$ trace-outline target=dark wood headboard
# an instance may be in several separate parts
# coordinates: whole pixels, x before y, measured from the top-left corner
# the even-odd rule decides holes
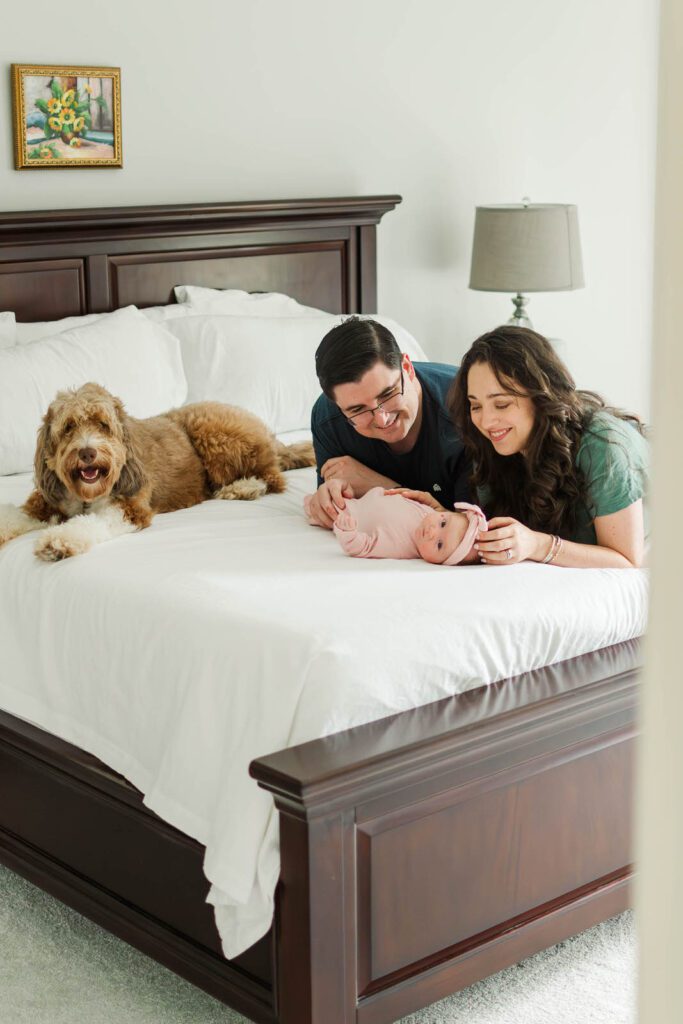
[[[376,224],[402,200],[395,196],[385,196],[72,210],[0,213],[0,310],[14,310],[18,321],[29,322],[110,310],[132,304],[142,307],[174,302],[173,287],[179,284],[287,293],[303,303],[334,312],[375,312],[377,307],[376,253]]]

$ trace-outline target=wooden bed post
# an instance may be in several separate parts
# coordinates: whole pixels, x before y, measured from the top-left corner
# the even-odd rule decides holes
[[[304,806],[294,807],[290,801],[276,800],[280,815],[280,838],[284,869],[281,876],[275,932],[277,950],[276,961],[275,999],[279,1024],[352,1024],[356,1019],[356,1008],[354,939],[355,935],[353,831],[353,814],[347,811],[307,819]],[[287,942],[279,941],[282,934],[287,936]]]
[[[376,226],[372,224],[358,228],[359,242],[359,292],[361,297],[359,313],[370,313],[377,312],[377,297],[376,258],[377,253],[376,242]]]

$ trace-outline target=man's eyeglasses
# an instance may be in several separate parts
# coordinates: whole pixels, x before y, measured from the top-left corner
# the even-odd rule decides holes
[[[400,408],[401,400],[404,394],[404,377],[402,369],[401,372],[400,385],[398,384],[379,402],[373,408],[365,410],[349,415],[342,413],[345,419],[355,427],[363,429],[369,427],[374,422],[376,414],[381,411],[386,415],[390,415],[395,412]]]

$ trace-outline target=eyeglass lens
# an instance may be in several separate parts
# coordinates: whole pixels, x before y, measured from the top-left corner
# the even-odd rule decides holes
[[[395,390],[373,408],[346,417],[353,425],[365,427],[369,426],[375,419],[376,414],[381,413],[388,415],[397,410],[400,404],[404,391],[404,382],[403,373],[401,373],[401,381]]]

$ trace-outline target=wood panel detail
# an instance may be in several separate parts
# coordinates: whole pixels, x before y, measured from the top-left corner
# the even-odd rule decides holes
[[[185,251],[150,254],[144,253],[110,257],[109,261],[111,301],[113,308],[134,304],[141,307],[174,302],[173,286],[187,284],[216,288],[237,288],[249,291],[279,291],[291,296],[306,305],[313,305],[331,312],[343,312],[350,308],[346,283],[347,243],[341,239],[330,242],[281,246],[252,246],[233,249]]]
[[[86,312],[85,264],[83,259],[47,259],[38,261],[0,262],[0,310],[14,310],[17,321],[26,322],[46,319],[57,319]]]
[[[359,831],[358,856],[369,860],[359,871],[369,876],[370,903],[359,908],[359,914],[366,919],[371,963],[361,973],[372,982],[495,927],[503,932],[506,922],[530,912],[561,894],[576,890],[625,867],[623,853],[629,846],[633,740],[612,745],[505,786],[504,774],[497,786],[425,817],[423,805],[416,819],[412,807],[405,808],[401,822],[367,822]],[[548,835],[553,835],[553,857],[547,856]],[[429,929],[419,926],[429,907]]]

